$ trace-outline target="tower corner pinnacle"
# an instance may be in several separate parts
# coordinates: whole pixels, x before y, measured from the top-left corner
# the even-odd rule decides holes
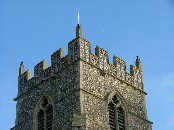
[[[136,60],[135,64],[138,69],[142,71],[142,64],[140,60],[139,56],[135,56],[137,57]]]
[[[77,24],[76,29],[76,38],[82,38],[83,36],[82,28],[80,24]]]

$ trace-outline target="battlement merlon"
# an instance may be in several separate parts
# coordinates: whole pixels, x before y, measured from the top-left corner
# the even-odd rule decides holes
[[[140,84],[142,84],[142,64],[138,56],[135,63],[135,66],[131,65],[130,68],[130,74],[126,72],[126,62],[122,59],[116,56],[113,57],[113,64],[109,62],[109,55],[107,51],[102,48],[98,46],[96,46],[95,50],[95,54],[91,54],[91,46],[89,41],[84,38],[83,38],[81,25],[78,24],[76,28],[76,38],[72,40],[68,43],[68,54],[64,57],[64,52],[62,48],[61,48],[55,52],[51,55],[51,66],[48,68],[46,68],[46,61],[44,60],[37,64],[34,68],[34,76],[32,79],[33,84],[37,84],[41,81],[53,76],[58,72],[62,72],[60,71],[65,68],[69,65],[72,64],[79,59],[84,61],[102,70],[101,72],[104,72],[101,74],[105,74],[107,73],[113,76],[134,86],[135,86],[137,81]],[[25,71],[24,64],[25,63],[21,62],[19,70],[19,77],[25,77],[28,81],[31,77],[31,72],[29,71],[28,70],[26,75]],[[141,79],[141,80],[138,80],[138,78]]]
[[[21,62],[19,70],[18,83],[19,88],[21,86],[22,86],[28,82],[29,79],[30,81],[31,77],[31,71],[28,69],[26,72],[24,68],[24,64],[25,63]]]
[[[61,70],[61,60],[64,56],[64,52],[62,48],[61,48],[55,52],[51,55],[51,66],[52,72],[56,72]]]
[[[51,55],[51,65],[54,65],[54,62],[56,62],[63,58],[64,56],[64,52],[62,48],[61,48],[55,52]]]
[[[23,61],[22,61],[19,68],[19,74],[18,79],[20,79],[24,77],[28,80],[31,79],[31,71],[28,69],[26,72],[25,69],[24,65]]]
[[[46,60],[44,60],[42,61],[35,66],[34,69],[34,77],[40,77],[40,76],[42,73],[46,68]]]
[[[122,59],[117,56],[114,55],[113,59],[113,63],[118,70],[126,71],[126,62]]]
[[[96,46],[95,51],[95,55],[99,57],[100,58],[107,58],[105,59],[107,63],[109,63],[109,59],[108,52],[102,48],[98,46]]]
[[[25,71],[23,60],[20,65],[19,72],[19,76],[23,74]]]

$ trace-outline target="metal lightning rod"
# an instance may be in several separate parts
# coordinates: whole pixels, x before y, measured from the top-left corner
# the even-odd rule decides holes
[[[78,23],[79,25],[80,21],[79,11],[77,11],[78,15]]]

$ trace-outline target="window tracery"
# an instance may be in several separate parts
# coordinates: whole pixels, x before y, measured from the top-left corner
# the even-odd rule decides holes
[[[37,130],[52,130],[53,120],[53,107],[48,101],[45,97],[42,101],[42,102],[39,107],[39,110],[37,112]]]
[[[113,130],[125,130],[125,122],[124,113],[123,109],[121,105],[121,101],[118,99],[116,95],[115,96],[114,95],[108,105],[109,117],[109,121],[110,129]]]

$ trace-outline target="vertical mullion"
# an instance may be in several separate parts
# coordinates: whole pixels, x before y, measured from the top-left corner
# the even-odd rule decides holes
[[[118,119],[118,114],[117,109],[119,108],[115,107],[114,106],[115,114],[115,120],[116,130],[119,130]]]

